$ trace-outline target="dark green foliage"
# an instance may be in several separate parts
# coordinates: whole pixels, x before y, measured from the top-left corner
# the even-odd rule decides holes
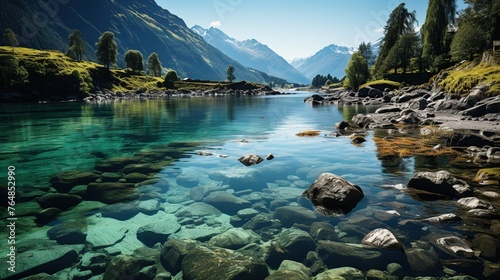
[[[346,69],[345,68],[346,75],[345,86],[357,90],[359,86],[367,82],[369,78],[369,73],[368,66],[366,60],[359,52],[355,52],[352,56]]]
[[[404,74],[406,74],[411,58],[415,57],[417,54],[419,38],[415,33],[408,33],[401,36],[396,43],[389,53],[384,63],[383,68],[384,72],[392,68],[397,75],[397,69],[402,68]]]
[[[164,83],[166,87],[171,88],[174,86],[174,82],[179,80],[178,76],[176,71],[172,70],[169,70],[165,76],[165,78]]]
[[[375,70],[379,76],[383,73],[381,68],[385,61],[389,53],[396,43],[401,36],[408,33],[414,32],[414,24],[416,21],[416,11],[410,12],[405,8],[405,4],[403,3],[396,8],[392,11],[387,22],[386,26],[384,28],[384,36],[380,50],[377,60],[375,64]]]
[[[230,65],[229,67],[228,65],[227,72],[227,80],[232,83],[235,79],[234,70],[235,70],[234,66]]]
[[[366,60],[369,68],[375,63],[375,57],[373,54],[371,43],[369,42],[367,43],[363,42],[359,45],[358,50],[360,53]]]
[[[13,31],[9,28],[6,28],[3,34],[3,39],[6,44],[12,47],[12,51],[14,54],[14,47],[18,46],[19,44],[17,37]]]
[[[473,60],[475,54],[481,52],[484,48],[486,44],[485,38],[487,37],[486,32],[482,30],[477,26],[469,24],[465,24],[460,27],[455,35],[451,45],[451,53],[453,61],[458,61],[466,59]]]
[[[114,38],[114,33],[107,31],[102,34],[99,38],[99,40],[96,44],[96,54],[99,63],[103,64],[105,66],[109,69],[111,65],[116,63],[117,59],[117,44]]]
[[[128,50],[125,54],[124,58],[125,62],[127,68],[131,68],[134,71],[142,71],[143,69],[143,57],[140,51],[136,50]]]
[[[157,53],[155,52],[153,52],[148,58],[148,67],[149,71],[152,75],[156,77],[160,77],[161,75],[162,66]]]
[[[311,83],[311,86],[315,88],[319,88],[325,85],[327,85],[327,82],[330,81],[332,85],[333,84],[341,82],[340,81],[337,77],[333,77],[329,74],[326,76],[325,76],[318,74],[313,79]]]
[[[67,52],[66,55],[78,61],[82,61],[82,57],[86,50],[85,43],[79,30],[74,30],[69,36],[69,47]]]
[[[2,90],[7,90],[19,88],[28,83],[28,79],[29,75],[27,71],[24,67],[19,65],[19,61],[15,58],[11,56],[0,56],[0,86]]]
[[[423,56],[431,60],[440,55],[446,55],[448,51],[446,47],[446,35],[447,35],[449,26],[455,22],[456,6],[456,0],[430,0],[427,11],[426,20],[422,28]]]

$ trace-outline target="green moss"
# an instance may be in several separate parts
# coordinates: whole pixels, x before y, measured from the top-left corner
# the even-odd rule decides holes
[[[500,94],[500,66],[494,66],[483,64],[476,64],[472,62],[464,62],[457,67],[448,71],[448,75],[439,84],[446,92],[461,94],[461,95],[469,93],[474,87],[480,84],[486,84],[491,86],[487,94],[492,95],[496,95]]]
[[[500,180],[500,168],[488,168],[484,169],[480,169],[477,173],[474,179],[474,181],[482,184],[494,185],[498,185]]]
[[[391,90],[399,89],[401,87],[401,83],[384,79],[380,80],[378,80],[369,82],[364,84],[359,87],[361,88],[366,87],[370,87],[375,88],[382,91],[386,89],[387,88]]]

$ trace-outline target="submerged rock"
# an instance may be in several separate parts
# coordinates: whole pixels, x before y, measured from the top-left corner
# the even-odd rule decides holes
[[[136,199],[140,197],[140,192],[136,189],[134,183],[103,182],[105,183],[92,183],[88,184],[86,195],[86,199],[91,200],[95,200],[100,201],[104,203],[111,204],[119,202],[130,201]]]
[[[279,266],[283,260],[291,260],[301,262],[305,260],[308,252],[312,251],[316,248],[316,244],[307,232],[296,228],[292,228],[286,230],[279,234],[276,241],[272,243],[265,255],[265,260],[268,265],[275,268]]]
[[[73,186],[80,185],[84,185],[93,182],[99,178],[100,176],[94,173],[86,171],[74,170],[76,171],[70,171],[57,174],[57,176],[51,178],[49,181],[54,187],[58,192],[66,193],[70,191]]]
[[[221,211],[228,214],[233,215],[237,213],[240,210],[247,208],[251,206],[250,202],[244,199],[237,197],[230,193],[226,191],[216,191],[211,193],[203,199],[203,202],[211,205],[215,207]]]
[[[436,276],[441,274],[442,267],[439,256],[432,248],[428,249],[416,248],[410,248],[405,251],[406,257],[412,271],[417,274],[436,275]]]
[[[137,234],[137,239],[144,243],[146,245],[151,247],[158,243],[163,243],[167,241],[169,236],[174,233],[181,229],[181,225],[174,221],[170,220],[168,221],[163,221],[151,223],[140,227],[137,231],[136,236]]]
[[[443,237],[435,237],[430,239],[430,242],[435,246],[445,253],[454,257],[474,257],[474,252],[469,245],[465,241],[460,238],[456,236],[445,236]]]
[[[249,244],[257,242],[260,240],[260,237],[254,232],[250,230],[246,230],[239,228],[234,228],[229,230],[211,238],[208,244],[219,247],[224,248],[236,250],[241,248]]]
[[[328,267],[333,267],[352,266],[362,270],[366,270],[375,268],[384,269],[390,261],[384,259],[382,253],[374,249],[348,244],[341,242],[319,240],[316,251],[321,258]]]
[[[360,280],[366,280],[365,276],[361,270],[351,267],[341,267],[339,268],[331,269],[326,271],[319,274],[315,277],[312,279],[317,280],[324,280],[339,279]]]
[[[255,165],[261,163],[264,159],[257,155],[251,154],[246,154],[237,160],[246,166],[250,166]]]
[[[464,197],[471,196],[473,192],[469,185],[465,181],[455,178],[450,172],[446,171],[440,171],[436,172],[417,172],[410,180],[407,187],[415,189],[451,197]]]
[[[63,222],[52,227],[47,231],[47,235],[51,240],[55,240],[60,244],[83,244],[86,239],[86,233],[83,229],[84,225],[82,223],[73,221]]]
[[[239,253],[231,250],[223,249],[219,249],[211,250],[202,246],[198,246],[186,254],[183,259],[181,264],[184,279],[191,280],[213,280],[226,279],[230,280],[245,279],[265,279],[269,274],[267,266],[262,261],[246,257]]]
[[[142,257],[123,255],[115,256],[108,265],[102,279],[104,280],[125,279],[140,279],[139,276],[143,268],[154,264],[155,262],[153,259]]]
[[[44,195],[39,198],[38,197],[38,202],[42,208],[50,208],[52,207],[57,208],[64,211],[69,209],[77,205],[81,202],[82,202],[82,198],[81,197],[77,195],[67,194],[58,194],[60,193],[54,194],[48,194]]]
[[[341,177],[337,175],[329,173],[322,173],[316,180],[303,194],[306,198],[310,199],[320,213],[329,216],[336,216],[349,213],[364,196],[363,192],[359,186],[353,184]]]
[[[173,274],[176,274],[181,271],[181,264],[184,256],[194,249],[197,245],[197,241],[189,240],[172,239],[165,242],[161,250],[160,257],[160,263],[165,269]]]
[[[383,249],[404,250],[403,246],[392,232],[386,229],[379,228],[372,231],[364,237],[361,243],[367,246],[377,248]]]

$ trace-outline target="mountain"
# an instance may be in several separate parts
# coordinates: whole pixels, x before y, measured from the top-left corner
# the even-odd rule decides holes
[[[183,20],[157,5],[154,0],[93,0],[49,1],[15,0],[17,1],[0,1],[0,31],[10,27],[17,35],[21,46],[39,49],[51,49],[65,52],[68,47],[68,35],[75,29],[80,30],[87,44],[87,51],[86,58],[95,61],[95,44],[104,31],[113,31],[118,45],[118,65],[124,67],[123,56],[128,49],[135,49],[140,51],[146,59],[153,52],[157,53],[164,67],[176,70],[180,76],[200,79],[225,80],[227,67],[232,64],[235,68],[235,75],[237,79],[258,82],[266,82],[261,74],[241,65],[204,41],[200,36],[187,27]]]
[[[208,29],[205,29],[199,26],[193,26],[191,29],[201,36],[206,42],[215,47],[231,58],[239,62],[243,65],[286,80],[290,82],[305,84],[309,84],[310,80],[292,66],[284,59],[267,46],[254,39],[239,41],[226,35],[224,32],[219,29],[212,27]]]
[[[293,66],[311,80],[318,74],[325,75],[329,74],[340,79],[345,76],[345,70],[354,50],[353,48],[339,46],[332,44],[319,51],[311,57],[295,59],[291,61],[291,65]]]

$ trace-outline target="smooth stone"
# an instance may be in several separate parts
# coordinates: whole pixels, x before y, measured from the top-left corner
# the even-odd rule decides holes
[[[311,270],[303,264],[295,261],[289,260],[284,260],[280,265],[278,269],[279,271],[282,270],[294,271],[301,272],[304,276],[309,277],[311,276]]]
[[[430,237],[430,242],[442,251],[454,257],[474,257],[474,252],[471,248],[465,241],[460,238],[456,236],[446,236],[442,237]]]
[[[325,240],[338,241],[339,239],[338,234],[335,229],[334,226],[328,223],[324,222],[314,222],[311,226],[310,232],[309,232],[311,236],[312,237],[316,240]]]
[[[313,223],[317,218],[314,212],[306,208],[299,206],[284,206],[275,208],[273,216],[274,218],[280,220],[282,224],[286,227],[291,227],[294,223],[309,225]]]
[[[209,240],[208,244],[211,245],[223,248],[236,250],[241,248],[252,243],[256,243],[256,242],[260,241],[260,237],[254,232],[250,230],[246,230],[239,228],[233,228],[220,234],[213,237]]]
[[[313,280],[332,280],[336,279],[341,280],[339,279],[360,280],[365,280],[365,276],[361,270],[351,267],[341,267],[339,268],[331,269],[321,273],[314,277]]]
[[[82,202],[82,198],[81,197],[77,195],[67,194],[58,194],[53,193],[55,194],[47,194],[41,197],[37,200],[41,207],[44,208],[57,208],[61,210],[65,211],[77,205],[81,202]]]
[[[426,273],[424,274],[439,276],[441,272],[442,268],[439,256],[433,249],[410,248],[405,251],[406,257],[411,269],[415,273],[419,274]]]
[[[110,182],[106,182],[102,183],[92,183],[88,184],[86,195],[86,200],[94,200],[109,204],[114,204],[114,203],[130,201],[136,199],[140,198],[140,192],[136,189],[134,183]]]
[[[366,279],[369,280],[383,280],[387,279],[387,277],[383,271],[374,269],[370,269],[372,270],[367,271],[366,275]]]
[[[136,172],[132,172],[132,173],[127,174],[122,178],[128,183],[139,183],[147,180],[150,178],[146,175],[141,173]]]
[[[101,208],[101,212],[103,217],[108,217],[123,221],[129,219],[133,217],[139,213],[139,209],[136,205],[129,203],[118,203],[116,204],[108,205]]]
[[[202,241],[202,242],[210,240],[213,237],[221,233],[221,230],[213,228],[203,227],[196,228],[196,227],[192,228],[182,227],[179,231],[174,233],[169,236],[169,239],[186,239]]]
[[[291,187],[286,186],[282,186],[275,189],[265,190],[263,191],[266,192],[270,192],[272,195],[274,199],[280,199],[292,201],[296,201],[300,199],[304,190],[302,189]],[[291,184],[287,181],[283,181],[288,185],[290,185]]]
[[[117,228],[110,225],[106,224],[98,227],[88,227],[87,237],[86,241],[91,245],[94,250],[102,248],[109,247],[123,240],[125,236],[128,231],[128,229],[121,228]]]
[[[74,171],[70,171],[59,173],[54,177],[52,177],[49,181],[52,185],[58,192],[67,193],[71,190],[71,188],[77,185],[85,185],[89,183],[93,182],[100,178],[100,176],[94,173],[86,171],[76,170]]]
[[[252,208],[247,208],[240,210],[237,212],[237,216],[243,219],[249,219],[255,216],[260,213],[258,211]]]
[[[226,191],[216,191],[211,193],[203,199],[203,202],[211,205],[215,207],[224,213],[231,215],[237,214],[237,211],[247,208],[251,206],[250,202],[241,198],[237,197],[230,193]]]
[[[324,215],[329,216],[336,216],[349,213],[364,196],[363,192],[359,186],[355,185],[339,176],[331,173],[322,173],[316,180],[302,195],[308,198],[313,203],[318,211]]]
[[[493,262],[500,262],[500,239],[486,234],[479,234],[475,235],[472,243],[473,248],[477,251],[481,253],[479,256]]]
[[[301,262],[306,259],[307,253],[314,250],[316,248],[316,244],[307,232],[296,228],[291,228],[285,230],[278,235],[276,242],[273,242],[272,246],[268,248],[268,251],[265,257],[265,261],[270,267],[277,268],[283,260],[291,260]]]
[[[54,240],[60,244],[81,244],[85,243],[87,233],[83,229],[86,225],[76,221],[67,221],[56,225],[52,227],[47,231],[47,235],[49,239]]]
[[[101,180],[104,182],[116,182],[122,178],[123,178],[123,175],[121,173],[107,172],[103,172],[101,175]]]
[[[384,269],[386,266],[384,258],[381,252],[377,251],[377,250],[340,242],[319,240],[316,250],[319,256],[322,256],[322,259],[327,266],[346,266],[350,265],[362,270],[375,269]]]
[[[159,201],[155,199],[150,199],[148,200],[139,202],[137,205],[138,210],[143,213],[147,215],[153,215],[159,211],[160,209],[160,201]]]
[[[255,191],[260,191],[267,187],[266,177],[258,170],[254,168],[247,168],[242,166],[240,167],[235,167],[212,172],[209,174],[209,178],[215,181],[221,182],[221,180],[225,185],[229,185],[233,189],[237,191],[239,190],[252,189]]]
[[[78,258],[78,252],[70,246],[66,245],[59,245],[54,241],[48,242],[44,241],[37,244],[25,251],[17,252],[16,257],[15,272],[8,271],[5,266],[0,271],[0,279],[20,279],[24,277],[42,272],[52,274],[68,267],[77,262]]]
[[[291,280],[309,280],[310,278],[311,277],[304,275],[302,272],[298,271],[292,270],[280,269],[282,270],[274,271],[267,277],[263,280],[284,280],[282,279]]]
[[[17,203],[16,204],[17,207],[15,207],[16,211],[15,213],[17,217],[32,216],[39,212],[43,210],[39,203],[34,201],[27,201],[29,202]],[[6,213],[1,217],[3,218],[7,218],[7,213]]]
[[[48,209],[43,209],[43,210],[35,214],[35,223],[43,225],[48,223],[56,219],[62,212],[60,209],[56,208],[46,208]]]
[[[203,185],[201,186],[197,186],[190,189],[189,194],[189,198],[193,199],[195,201],[202,201],[205,196],[214,191],[223,191],[229,188],[229,186],[221,186]]]
[[[144,174],[157,173],[163,170],[163,166],[159,164],[151,163],[143,163],[139,164],[130,164],[126,166],[122,169],[122,172],[126,174],[134,173],[135,172]]]
[[[372,231],[365,236],[361,242],[363,244],[370,247],[383,249],[400,250],[404,250],[403,246],[392,232],[386,229],[379,228]]]
[[[163,267],[166,270],[175,275],[181,271],[181,264],[184,257],[197,246],[197,242],[193,240],[170,239],[163,244],[160,254],[160,262]]]
[[[281,228],[282,224],[278,221],[280,220],[273,219],[271,215],[269,214],[265,214],[261,213],[253,217],[246,223],[241,228],[253,230],[254,231],[258,231],[265,228]]]
[[[401,265],[398,263],[391,263],[387,265],[387,271],[389,275],[399,277],[397,278],[402,278],[406,275],[405,270],[402,265]]]
[[[188,175],[180,174],[182,175],[177,176],[176,179],[176,183],[180,186],[182,186],[188,188],[192,188],[198,186],[199,182],[199,179],[195,177]]]
[[[447,214],[444,214],[437,216],[425,219],[424,220],[424,221],[428,221],[434,223],[444,224],[444,223],[460,221],[461,219],[460,217],[455,214],[451,213]]]
[[[144,243],[147,246],[151,247],[158,243],[164,244],[170,235],[180,230],[181,226],[174,218],[166,220],[162,220],[158,222],[151,223],[140,227],[137,231],[136,236],[137,234],[137,239]]]
[[[472,195],[473,191],[470,187],[465,181],[455,178],[450,172],[446,171],[440,171],[436,172],[417,172],[410,180],[407,187],[414,189],[442,195],[447,196],[460,198],[461,197],[467,197]]]
[[[198,246],[185,255],[181,264],[184,279],[265,279],[269,274],[267,266],[262,261],[246,257],[237,252],[230,250],[220,248],[213,251],[203,246]]]
[[[215,216],[220,216],[222,215],[221,211],[214,207],[210,205],[203,202],[195,202],[176,211],[175,216],[179,218],[191,217],[196,216],[200,217]]]

